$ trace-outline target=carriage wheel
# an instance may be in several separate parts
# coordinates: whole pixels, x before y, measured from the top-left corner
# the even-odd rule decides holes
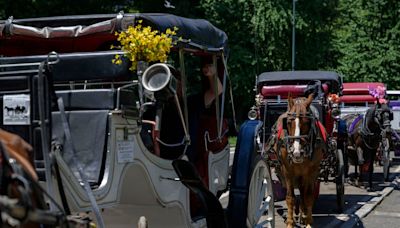
[[[232,168],[230,187],[228,210],[228,217],[229,227],[274,227],[274,199],[272,185],[272,180],[269,166],[259,153],[259,139],[258,141],[259,133],[263,123],[257,120],[247,120],[242,126],[239,132]]]
[[[274,199],[272,185],[272,180],[269,167],[265,160],[259,155],[255,158],[252,172],[248,190],[248,194],[247,215],[246,223],[247,227],[274,227]]]
[[[337,152],[337,161],[336,167],[337,165],[336,182],[336,191],[337,203],[338,211],[341,212],[343,211],[344,205],[344,192],[345,172],[345,168],[344,164],[343,151],[340,149],[338,149]]]
[[[382,149],[381,147],[382,153],[382,159],[381,157],[383,164],[383,172],[384,180],[387,181],[389,180],[390,168],[390,155],[389,140],[386,138],[385,138],[382,143]]]

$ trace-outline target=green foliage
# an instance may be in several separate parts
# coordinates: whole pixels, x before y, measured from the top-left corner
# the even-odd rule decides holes
[[[205,18],[227,33],[229,40],[229,71],[231,76],[238,118],[245,118],[248,109],[254,102],[254,87],[256,75],[266,71],[291,70],[292,30],[292,1],[288,0],[213,0],[169,1],[176,8],[166,8],[163,0],[132,1],[128,0],[51,0],[2,0],[0,4],[0,17],[5,18],[13,14],[16,18],[76,14],[115,13],[121,10],[128,12],[157,12],[170,13],[186,17],[197,18]],[[400,89],[400,19],[400,1],[396,0],[297,0],[296,5],[296,70],[317,70],[324,69],[340,71],[344,76],[346,81],[381,81],[387,83],[390,89]]]
[[[202,0],[200,4],[205,13],[205,17],[226,32],[229,38],[230,53],[229,65],[233,83],[236,103],[241,104],[238,111],[244,115],[247,111],[249,106],[253,104],[253,90],[255,82],[255,76],[265,71],[291,70],[292,34],[292,1],[280,0]],[[333,58],[335,52],[332,41],[334,27],[332,25],[337,15],[336,8],[337,0],[310,0],[297,2],[296,19],[296,70],[329,69],[336,67]]]
[[[252,23],[252,7],[248,1],[241,1],[223,0],[219,1],[211,0],[204,0],[200,1],[200,7],[204,10],[205,18],[209,20],[215,25],[223,30],[227,33],[229,41],[229,56],[228,63],[237,110],[239,118],[243,118],[246,116],[248,109],[253,103],[253,99],[254,95],[253,90],[255,81],[257,64],[255,40]]]
[[[338,51],[338,62],[337,69],[345,75],[345,81],[378,81],[387,83],[390,89],[400,89],[400,79],[399,75],[400,69],[400,21],[398,20],[400,15],[400,2],[395,0],[377,0],[371,1],[359,0],[349,1],[341,0],[339,6],[340,16],[335,25],[336,29],[334,42],[335,46]]]

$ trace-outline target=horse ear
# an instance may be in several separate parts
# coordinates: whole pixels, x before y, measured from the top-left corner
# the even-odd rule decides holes
[[[288,95],[288,110],[289,110],[293,107],[294,103],[291,92],[289,92]]]

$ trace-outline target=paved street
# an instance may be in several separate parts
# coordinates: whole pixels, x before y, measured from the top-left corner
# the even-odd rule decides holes
[[[313,212],[314,222],[314,227],[377,227],[384,224],[384,227],[399,227],[400,221],[400,193],[397,187],[398,181],[397,177],[400,177],[400,163],[395,162],[391,169],[392,174],[389,182],[383,182],[382,168],[375,165],[375,173],[373,178],[374,184],[374,191],[369,192],[363,187],[357,187],[352,184],[346,183],[345,188],[345,207],[343,213],[337,213],[336,208],[336,191],[334,183],[321,183],[320,188],[320,195],[315,204]],[[276,227],[280,228],[285,226],[284,222],[287,210],[285,201],[280,201],[275,203],[276,213]],[[350,174],[354,171],[354,167],[350,167]]]
[[[384,228],[396,227],[400,227],[400,159],[394,159],[392,163],[390,181],[386,182],[383,181],[382,167],[375,164],[373,180],[374,187],[373,191],[367,191],[363,186],[357,187],[349,181],[345,186],[345,207],[343,213],[338,213],[336,209],[336,185],[331,182],[320,184],[320,194],[314,206],[313,214],[314,222],[314,227],[341,227],[345,228],[352,227],[378,227],[383,225]],[[285,200],[275,202],[275,219],[277,228],[282,228],[286,227],[284,222],[286,218],[287,209]],[[349,172],[350,178],[354,172],[354,166],[351,166]],[[233,158],[233,149],[231,152],[231,158]],[[367,180],[366,175],[364,180]]]

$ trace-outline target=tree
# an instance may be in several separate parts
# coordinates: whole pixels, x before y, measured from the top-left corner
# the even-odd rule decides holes
[[[238,111],[244,114],[252,104],[254,95],[252,91],[255,83],[255,76],[265,71],[290,70],[291,66],[292,30],[292,1],[283,0],[201,0],[201,6],[205,13],[205,18],[209,20],[225,31],[228,35],[229,39],[230,52],[229,65],[233,79],[234,93],[243,110]],[[305,70],[330,69],[335,67],[334,55],[335,50],[331,41],[334,33],[333,23],[337,15],[337,0],[306,0],[308,1],[298,1],[296,15],[296,70]]]
[[[371,1],[359,0],[349,1],[341,0],[339,6],[340,16],[336,23],[337,28],[334,41],[338,52],[338,64],[337,69],[345,75],[345,81],[378,81],[388,83],[390,89],[395,89],[400,87],[400,79],[399,75],[400,69],[400,27],[399,16],[400,2],[395,0],[387,0]]]

